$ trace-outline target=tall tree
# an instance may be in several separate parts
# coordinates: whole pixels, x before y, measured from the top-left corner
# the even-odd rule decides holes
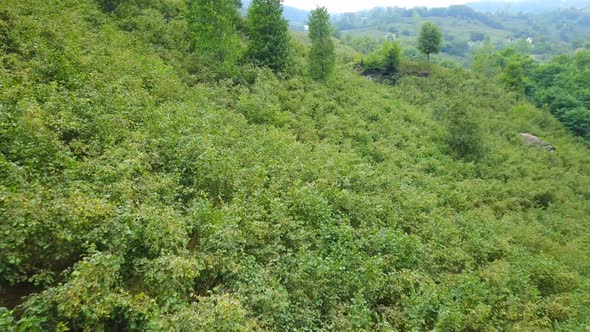
[[[506,85],[509,88],[519,93],[524,94],[528,84],[528,80],[525,73],[523,62],[519,61],[518,57],[513,57],[509,59],[509,60],[503,72],[499,77],[500,81]]]
[[[267,66],[275,72],[279,72],[285,70],[288,66],[290,62],[290,51],[288,29],[288,22],[282,17],[283,7],[281,0],[253,0],[248,10],[248,15],[247,24],[250,43],[247,52],[250,59],[261,65]]]
[[[418,50],[427,55],[428,63],[429,65],[430,61],[430,54],[435,54],[439,53],[442,47],[442,35],[440,31],[436,25],[429,22],[427,22],[422,25],[421,30],[418,41]]]
[[[333,29],[330,22],[330,15],[325,7],[319,7],[312,11],[309,20],[309,38],[311,39],[312,45],[309,60],[309,68],[311,76],[316,80],[324,81],[331,75],[334,70],[335,62],[335,57],[334,44],[331,38],[331,34]]]
[[[240,20],[239,11],[241,7],[241,1],[237,0],[188,0],[188,18],[190,29],[192,36],[191,44],[194,51],[205,58],[212,60],[216,67],[216,71],[223,76],[230,73],[241,53],[241,44],[238,32],[236,28],[236,23]]]

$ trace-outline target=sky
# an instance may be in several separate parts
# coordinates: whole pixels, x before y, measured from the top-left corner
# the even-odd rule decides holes
[[[476,2],[473,0],[417,0],[413,1],[401,0],[322,0],[284,0],[283,5],[304,9],[314,9],[317,5],[327,7],[330,12],[350,12],[373,8],[379,6],[388,6],[392,7],[396,6],[403,7],[414,7],[418,6],[435,7],[444,7],[455,4],[463,4],[469,2]]]

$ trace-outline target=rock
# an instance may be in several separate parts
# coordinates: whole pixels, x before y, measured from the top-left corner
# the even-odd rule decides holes
[[[547,142],[542,140],[538,137],[527,133],[521,133],[520,135],[523,142],[527,145],[547,148],[548,151],[553,152],[556,150],[554,146]]]

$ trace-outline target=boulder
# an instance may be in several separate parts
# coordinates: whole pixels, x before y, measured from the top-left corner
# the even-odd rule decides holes
[[[547,148],[548,151],[553,152],[556,150],[554,146],[538,137],[531,134],[525,133],[521,133],[520,136],[524,144],[532,146],[543,147]]]

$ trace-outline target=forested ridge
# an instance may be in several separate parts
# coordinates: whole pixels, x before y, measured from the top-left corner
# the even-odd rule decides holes
[[[471,331],[585,331],[590,328],[590,155],[587,142],[556,118],[571,111],[569,104],[560,109],[540,92],[563,78],[544,69],[512,73],[507,62],[526,61],[510,54],[481,53],[479,70],[445,67],[404,58],[398,44],[384,44],[366,64],[359,53],[320,34],[286,33],[277,0],[255,0],[246,17],[239,16],[239,0],[3,0],[0,4],[0,331]],[[524,144],[519,134],[530,133],[550,142],[556,151]],[[584,87],[566,96],[576,110],[586,105]],[[560,62],[574,75],[574,56],[565,56]],[[316,22],[325,22],[327,14],[318,8]],[[579,66],[587,67],[582,49]],[[362,76],[369,65],[373,76]],[[267,53],[270,44],[280,52]]]

